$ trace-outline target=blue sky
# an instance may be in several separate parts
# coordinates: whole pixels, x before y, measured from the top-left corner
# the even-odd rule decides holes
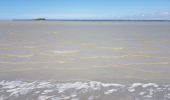
[[[0,0],[0,19],[22,19],[43,17],[51,19],[167,19],[165,20],[170,19],[170,0]]]

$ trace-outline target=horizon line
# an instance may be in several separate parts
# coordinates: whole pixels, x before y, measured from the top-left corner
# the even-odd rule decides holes
[[[39,18],[34,18],[36,19],[30,18],[32,19],[9,19],[12,21],[170,21],[170,19],[166,20],[168,19],[53,19]]]
[[[23,18],[20,18],[16,19],[0,19],[0,21],[170,21],[170,19],[57,19],[43,18],[25,18],[21,19]]]

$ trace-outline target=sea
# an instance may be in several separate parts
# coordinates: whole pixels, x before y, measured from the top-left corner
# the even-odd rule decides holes
[[[0,21],[0,100],[170,100],[170,21]]]

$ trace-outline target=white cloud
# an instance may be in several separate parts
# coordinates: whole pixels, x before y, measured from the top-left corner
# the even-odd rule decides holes
[[[170,11],[164,11],[160,12],[156,12],[146,13],[141,13],[137,15],[131,16],[131,19],[144,20],[170,20]]]

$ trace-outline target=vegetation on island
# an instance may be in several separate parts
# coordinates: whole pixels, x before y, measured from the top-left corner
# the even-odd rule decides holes
[[[45,21],[47,19],[43,18],[37,18],[33,20],[37,21]]]

